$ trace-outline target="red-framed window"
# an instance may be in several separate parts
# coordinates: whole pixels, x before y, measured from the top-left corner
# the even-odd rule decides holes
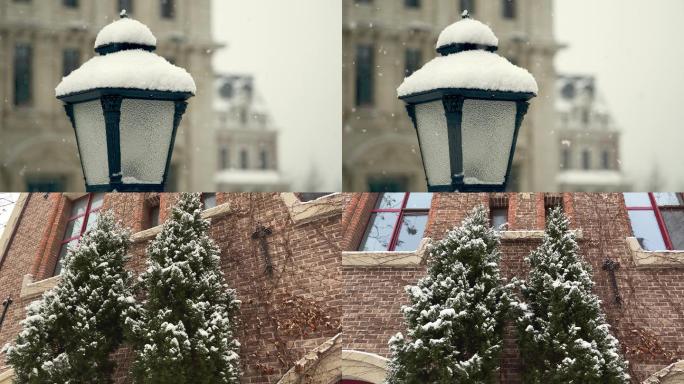
[[[102,208],[104,197],[104,193],[97,193],[93,194],[89,194],[72,202],[69,217],[67,220],[66,229],[61,241],[59,254],[54,271],[53,276],[59,275],[62,271],[63,260],[70,246],[76,245],[86,231],[93,227],[96,224],[100,209]]]
[[[680,193],[625,193],[624,198],[634,235],[645,250],[684,250],[684,194]]]
[[[427,224],[429,211],[432,200],[432,193],[381,193],[372,211],[359,248],[360,251],[413,251],[417,249],[422,239]]]

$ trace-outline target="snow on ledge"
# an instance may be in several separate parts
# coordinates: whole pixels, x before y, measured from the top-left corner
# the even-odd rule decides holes
[[[102,56],[95,56],[63,79],[55,89],[57,97],[100,88],[130,88],[159,91],[186,92],[194,94],[196,90],[196,85],[191,75],[184,69],[170,63],[162,57],[150,52],[140,49],[116,52]]]
[[[538,86],[534,78],[526,69],[513,65],[506,59],[494,53],[483,50],[471,50],[444,56],[436,57],[406,79],[397,90],[399,97],[403,97],[422,92],[446,88],[480,89],[484,90],[529,93],[538,94]]]
[[[440,33],[437,44],[437,48],[455,44],[469,43],[473,44],[493,46],[498,46],[498,39],[490,27],[483,23],[473,19],[466,18],[454,23],[447,27]]]
[[[121,18],[105,26],[97,35],[95,43],[95,48],[114,43],[130,43],[151,46],[156,46],[157,40],[148,27],[144,24],[136,20],[128,18]]]

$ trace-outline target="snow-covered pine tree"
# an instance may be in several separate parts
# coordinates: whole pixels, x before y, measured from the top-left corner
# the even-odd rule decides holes
[[[629,376],[626,371],[626,364],[619,353],[617,340],[612,336],[600,307],[600,300],[592,291],[593,284],[589,265],[584,262],[579,255],[574,233],[569,230],[569,222],[559,207],[550,211],[542,245],[527,257],[531,269],[528,279],[521,286],[522,299],[519,305],[519,314],[516,321],[519,334],[520,351],[523,361],[523,382],[551,384],[570,383],[597,384],[629,383]]]
[[[389,341],[392,354],[387,384],[438,383],[493,383],[498,377],[499,357],[502,349],[503,327],[510,300],[509,287],[503,285],[499,268],[498,235],[489,225],[485,208],[481,206],[473,210],[460,226],[451,230],[445,238],[430,248],[429,257],[428,275],[420,280],[417,285],[405,287],[412,305],[402,307],[407,329],[406,339],[400,332]]]
[[[118,226],[110,212],[104,212],[99,218],[96,226],[87,232],[74,250],[70,250],[65,257],[63,273],[57,287],[45,294],[41,300],[36,301],[29,306],[27,316],[23,323],[23,328],[13,346],[7,346],[7,361],[15,370],[15,383],[70,383],[74,384],[97,383],[113,383],[112,374],[116,365],[109,357],[123,341],[123,314],[134,301],[131,291],[131,275],[124,268],[130,237],[129,233]]]
[[[135,352],[133,375],[136,383],[191,383],[195,384],[214,383],[238,383],[240,370],[238,352],[239,344],[234,335],[234,318],[240,306],[234,291],[225,285],[220,267],[220,255],[217,247],[207,234],[209,222],[201,217],[200,194],[182,194],[177,204],[173,207],[170,218],[163,225],[161,232],[151,243],[147,251],[148,269],[140,277],[139,286],[146,298],[131,311],[127,324],[132,336]]]

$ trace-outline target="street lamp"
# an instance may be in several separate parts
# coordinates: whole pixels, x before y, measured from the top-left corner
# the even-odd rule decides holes
[[[56,88],[56,97],[65,103],[64,107],[74,129],[87,191],[91,192],[114,191],[126,192],[163,191],[167,177],[177,129],[187,105],[186,100],[195,94],[196,88],[193,78],[185,69],[175,66],[153,52],[156,47],[156,39],[147,26],[130,18],[122,11],[121,18],[106,26],[98,33],[95,44],[95,50],[98,54],[63,79]]]
[[[429,191],[435,192],[456,191],[468,192],[505,190],[509,177],[519,129],[528,106],[528,101],[537,94],[538,88],[534,77],[526,70],[516,66],[495,53],[498,48],[498,39],[487,25],[472,19],[465,10],[462,19],[443,30],[438,39],[437,51],[441,56],[435,58],[404,80],[398,90],[399,98],[407,104],[407,110],[416,130]]]

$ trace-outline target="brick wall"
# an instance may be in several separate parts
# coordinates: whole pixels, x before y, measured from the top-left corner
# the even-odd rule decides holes
[[[596,292],[601,299],[608,319],[629,361],[634,382],[640,382],[661,368],[684,357],[684,268],[636,269],[624,238],[633,235],[621,194],[562,194],[563,208],[570,217],[572,229],[582,229],[583,237],[579,242],[581,253],[592,268]],[[426,273],[424,267],[406,268],[370,267],[343,267],[344,289],[348,299],[344,305],[343,326],[345,335],[343,347],[388,356],[387,340],[394,333],[405,330],[399,308],[408,302],[403,287],[408,284],[413,284]],[[493,195],[481,194],[435,194],[425,236],[440,240],[451,227],[459,224],[468,211],[478,204],[487,205]],[[518,193],[508,195],[510,230],[537,230],[543,228],[545,220],[544,194]],[[514,240],[502,240],[502,272],[505,277],[525,277],[528,271],[523,258],[541,242],[537,239],[518,239]],[[367,208],[361,201],[372,198],[371,194],[357,194],[347,199],[344,213],[345,231],[343,235],[345,250],[353,250],[357,245],[353,241],[365,227],[367,218],[354,210]],[[509,325],[505,335],[505,347],[501,369],[501,382],[516,383],[520,381],[520,363],[516,347],[514,330]],[[620,262],[621,267],[616,273],[619,293],[623,301],[622,305],[615,304],[615,295],[608,273],[601,268],[606,258]]]
[[[274,383],[304,354],[340,332],[341,305],[343,301],[340,277],[341,217],[337,215],[297,226],[290,220],[289,211],[278,194],[217,194],[217,204],[228,203],[233,208],[229,214],[212,219],[210,234],[221,249],[222,268],[228,285],[236,289],[242,304],[239,320],[239,336],[245,383]],[[52,194],[43,199],[43,194],[32,194],[19,223],[16,235],[0,268],[0,298],[11,296],[14,300],[0,332],[0,345],[11,342],[20,330],[20,322],[25,316],[25,308],[30,301],[19,299],[23,276],[37,268],[42,271],[38,276],[47,277],[56,260],[59,240],[65,229],[58,224],[67,213],[70,199],[60,194]],[[104,201],[104,209],[110,209],[134,232],[142,230],[147,216],[145,202],[150,194],[109,194]],[[251,237],[258,225],[270,227],[274,233],[266,239],[274,268],[273,276],[269,277],[265,272],[265,260],[258,242]],[[131,351],[125,347],[115,353],[119,365],[116,375],[118,384],[130,382],[126,373],[133,356]],[[139,242],[132,245],[130,265],[131,270],[138,272],[145,268],[145,249],[148,242]],[[161,194],[159,201],[161,222],[167,218],[169,209],[178,198],[177,194]],[[4,365],[4,355],[0,355],[0,366]],[[312,319],[308,325],[303,318]]]

